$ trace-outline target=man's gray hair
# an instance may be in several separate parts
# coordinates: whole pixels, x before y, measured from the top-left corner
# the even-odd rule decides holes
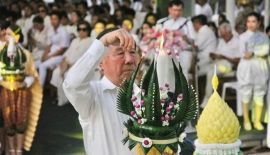
[[[219,27],[219,29],[223,29],[227,32],[232,32],[232,28],[230,24],[225,22],[226,23],[222,23]]]

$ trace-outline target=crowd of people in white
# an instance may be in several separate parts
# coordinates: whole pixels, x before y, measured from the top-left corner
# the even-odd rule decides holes
[[[243,96],[242,103],[249,103],[253,97],[258,105],[264,105],[263,99],[266,95],[268,76],[268,65],[265,60],[269,54],[269,40],[267,43],[264,53],[256,52],[264,42],[254,46],[257,42],[253,43],[249,43],[249,38],[255,33],[261,33],[257,37],[263,40],[266,35],[270,36],[270,30],[269,26],[263,26],[262,18],[263,12],[260,7],[256,7],[252,4],[236,4],[235,13],[235,18],[240,19],[233,28],[222,12],[218,15],[219,19],[215,19],[216,15],[211,6],[207,0],[197,0],[194,9],[195,16],[186,18],[182,15],[185,8],[184,2],[176,0],[170,2],[168,8],[168,16],[160,19],[157,13],[157,9],[155,1],[132,0],[113,1],[109,3],[98,3],[94,0],[91,1],[91,6],[85,1],[74,3],[68,2],[46,3],[38,1],[20,1],[7,1],[0,6],[1,14],[0,12],[1,20],[7,20],[9,24],[20,27],[24,37],[21,43],[27,50],[31,51],[35,61],[36,67],[39,72],[41,84],[45,88],[49,83],[57,88],[58,105],[62,106],[69,102],[63,93],[62,84],[65,76],[69,69],[87,50],[93,41],[103,30],[116,27],[125,29],[131,33],[138,46],[142,38],[148,33],[150,29],[164,30],[165,29],[179,31],[186,45],[179,57],[179,61],[187,78],[190,78],[190,72],[195,63],[198,69],[198,76],[206,76],[205,95],[200,106],[204,107],[211,93],[211,78],[213,74],[213,66],[217,65],[217,73],[221,76],[232,75],[236,76],[240,85],[239,91]],[[100,79],[103,71],[96,67],[95,74],[95,78]],[[1,37],[4,33],[4,24],[1,25],[0,42],[1,44]],[[246,120],[246,129],[250,129],[249,120]],[[52,76],[48,78],[48,72],[52,73]],[[246,26],[240,30],[241,24]],[[259,125],[259,130],[263,127]],[[250,72],[247,73],[248,68]]]

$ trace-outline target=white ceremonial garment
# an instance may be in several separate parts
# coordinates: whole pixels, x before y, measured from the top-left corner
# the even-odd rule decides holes
[[[84,140],[84,144],[87,155],[133,155],[132,151],[129,150],[127,145],[123,145],[121,141],[124,137],[122,133],[124,128],[123,122],[127,120],[127,116],[117,111],[117,107],[116,103],[117,95],[118,88],[108,79],[104,76],[102,80],[94,81],[94,73],[95,69],[99,64],[102,59],[105,55],[107,51],[105,47],[101,41],[95,40],[87,51],[73,66],[69,71],[63,84],[63,88],[67,97],[76,110],[79,114],[79,120],[82,127]],[[139,94],[139,90],[134,93]],[[136,87],[134,88],[140,89]]]
[[[209,21],[210,21],[213,15],[213,11],[210,5],[208,4],[210,3],[206,3],[202,6],[196,3],[195,6],[195,15],[199,15],[202,14],[206,16],[208,20]]]
[[[216,49],[217,43],[217,39],[214,33],[208,26],[205,25],[201,27],[196,35],[195,40],[195,44],[198,48],[198,52],[197,57],[199,61],[198,60],[199,72],[199,76],[207,74],[208,71],[211,63],[212,62],[209,54],[212,52],[214,52]]]
[[[68,63],[70,67],[85,53],[91,44],[92,42],[90,38],[88,37],[83,39],[77,38],[75,38],[72,42],[70,46],[67,50],[64,55],[64,60]],[[51,81],[50,83],[57,88],[58,104],[60,107],[68,102],[68,100],[65,95],[62,87],[63,81],[61,74],[60,66],[58,66],[53,72]],[[99,72],[95,72],[97,78],[98,80],[100,76]],[[68,69],[65,74],[65,76],[68,71]]]
[[[269,56],[269,42],[268,38],[265,33],[259,32],[253,32],[247,31],[241,35],[240,38],[240,50],[243,52],[251,52],[255,55],[250,59],[246,59],[242,58],[238,66],[237,73],[237,78],[240,88],[239,90],[242,98],[242,102],[247,103],[249,103],[252,99],[256,100],[260,100],[256,102],[262,104],[264,103],[263,99],[267,89],[267,83],[269,76],[269,69],[267,59],[266,57]],[[266,58],[261,58],[264,57]]]

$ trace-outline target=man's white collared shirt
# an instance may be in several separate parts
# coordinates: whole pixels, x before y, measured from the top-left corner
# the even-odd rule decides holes
[[[87,155],[130,155],[134,154],[129,150],[127,145],[123,145],[121,141],[124,137],[122,132],[124,127],[123,122],[127,120],[127,116],[117,111],[116,101],[118,88],[108,79],[104,76],[102,80],[96,81],[94,79],[94,74],[96,66],[99,65],[100,61],[106,53],[105,48],[101,41],[95,40],[91,46],[88,50],[74,65],[69,71],[63,85],[64,90],[67,97],[76,110],[79,114],[79,120],[82,127],[85,148]]]

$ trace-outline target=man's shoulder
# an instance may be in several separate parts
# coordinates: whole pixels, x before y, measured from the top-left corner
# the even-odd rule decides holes
[[[165,17],[160,19],[157,21],[157,24],[162,24],[168,20],[169,20],[169,17]]]

